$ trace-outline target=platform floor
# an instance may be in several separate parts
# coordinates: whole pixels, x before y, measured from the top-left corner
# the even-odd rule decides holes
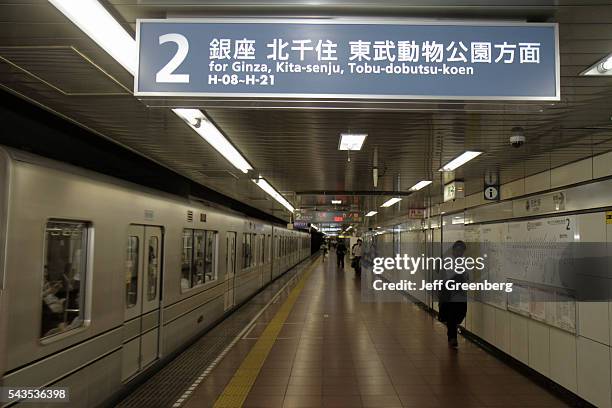
[[[333,253],[324,262],[318,261],[302,277],[301,283],[294,287],[289,295],[280,299],[273,313],[266,313],[196,388],[183,405],[190,408],[203,407],[351,407],[561,407],[567,405],[550,392],[469,341],[460,338],[459,350],[448,349],[444,327],[428,313],[411,303],[362,303],[360,296],[360,281],[349,267],[344,270],[336,270],[335,257]]]

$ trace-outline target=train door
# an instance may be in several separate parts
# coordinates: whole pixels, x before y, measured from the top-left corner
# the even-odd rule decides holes
[[[226,295],[225,310],[229,309],[235,305],[235,288],[236,266],[236,256],[237,232],[227,232],[226,237],[226,278],[229,288]]]
[[[0,383],[2,378],[5,371],[6,358],[7,354],[7,337],[7,332],[8,306],[6,291],[0,288]]]
[[[163,232],[161,227],[138,225],[130,225],[127,240],[127,254],[125,266],[125,283],[126,287],[125,298],[124,339],[122,357],[122,381],[128,379],[151,364],[159,358],[161,287],[161,273],[163,242]]]
[[[261,277],[261,286],[263,287],[267,282],[266,278],[265,259],[264,255],[265,253],[265,234],[259,234],[258,237],[259,237],[258,242],[259,242],[258,251],[258,255],[259,273]]]

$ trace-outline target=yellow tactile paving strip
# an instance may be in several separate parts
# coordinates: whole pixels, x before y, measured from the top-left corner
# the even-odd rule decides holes
[[[222,393],[215,402],[214,408],[237,408],[243,405],[256,379],[291,311],[304,287],[307,280],[318,263],[318,261],[308,267],[308,268],[300,278],[296,286],[292,289],[287,298],[274,317],[267,326]]]

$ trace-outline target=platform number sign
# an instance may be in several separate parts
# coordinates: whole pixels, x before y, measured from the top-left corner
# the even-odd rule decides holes
[[[267,19],[258,21],[220,18],[177,18],[173,19],[138,19],[136,32],[138,52],[134,94],[138,96],[228,97],[394,99],[483,100],[560,100],[558,28],[556,23],[440,21],[394,21],[313,19],[303,20]]]
[[[485,200],[492,201],[496,201],[500,199],[500,195],[499,178],[497,171],[486,171],[484,177],[484,188],[483,192]]]

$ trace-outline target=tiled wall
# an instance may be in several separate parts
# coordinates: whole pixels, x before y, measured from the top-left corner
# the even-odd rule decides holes
[[[598,407],[612,407],[612,351],[611,347],[612,331],[612,302],[578,302],[577,307],[577,334],[570,333],[523,316],[482,303],[471,302],[465,324],[470,331]],[[501,186],[501,198],[506,199],[606,177],[612,176],[612,151],[505,184]],[[582,242],[608,242],[608,252],[612,252],[612,225],[605,223],[605,212],[577,215]],[[431,213],[459,211],[467,207],[474,207],[485,203],[481,192],[462,199],[446,203],[432,210]],[[601,283],[612,292],[612,282],[603,278]]]

